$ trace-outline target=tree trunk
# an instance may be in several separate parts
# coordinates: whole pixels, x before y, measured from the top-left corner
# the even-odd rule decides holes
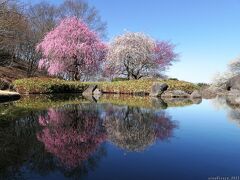
[[[129,81],[130,79],[130,73],[128,71],[127,78]]]
[[[74,76],[74,81],[80,81],[80,75],[78,71],[75,71]]]
[[[75,56],[75,64],[74,62],[75,68],[74,77],[74,81],[80,81],[80,76],[79,71],[77,58]]]
[[[138,80],[138,76],[132,73],[131,74],[132,79],[136,80],[137,78]]]

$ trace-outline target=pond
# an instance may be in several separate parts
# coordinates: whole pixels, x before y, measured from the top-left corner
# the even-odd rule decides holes
[[[117,96],[105,96],[98,98],[84,98],[73,95],[59,95],[57,96],[35,96],[25,97],[15,102],[0,104],[0,179],[117,179],[182,179],[186,180],[191,179],[213,179],[219,177],[240,177],[240,108],[229,105],[224,98],[193,102],[189,100],[168,100],[152,99],[145,97]]]

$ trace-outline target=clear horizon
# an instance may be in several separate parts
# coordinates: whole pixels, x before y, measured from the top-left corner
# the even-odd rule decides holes
[[[98,0],[89,0],[90,5],[94,5],[98,10],[103,21],[106,21],[108,26],[107,30],[108,32],[107,36],[110,41],[117,35],[124,33],[124,31],[143,32],[159,40],[169,40],[177,45],[176,50],[180,55],[179,61],[173,64],[166,73],[166,75],[183,80],[195,82],[210,82],[216,73],[225,71],[227,63],[240,55],[240,49],[238,44],[240,41],[239,31],[240,33],[240,22],[239,24],[240,15],[239,11],[240,7],[240,2],[237,0],[224,0],[220,1],[214,0],[204,0],[200,1],[188,0],[184,0],[180,1],[174,0],[165,1],[161,0],[142,1],[136,0],[126,1],[105,1],[104,3]],[[63,1],[52,0],[48,2],[57,4]],[[39,0],[30,1],[36,4]]]

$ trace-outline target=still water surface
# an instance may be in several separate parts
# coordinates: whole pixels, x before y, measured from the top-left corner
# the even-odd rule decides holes
[[[174,101],[165,102],[160,100],[137,97],[101,97],[97,103],[92,99],[84,99],[71,96],[51,97],[41,96],[25,97],[18,102],[0,104],[0,179],[112,179],[161,179],[165,180],[178,179],[184,180],[193,179],[208,179],[212,177],[240,176],[240,109],[232,107],[226,103],[224,99],[204,100],[199,104],[193,104],[187,101]]]

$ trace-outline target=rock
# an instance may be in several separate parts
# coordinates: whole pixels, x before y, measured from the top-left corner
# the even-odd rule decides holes
[[[237,97],[240,96],[240,90],[234,89],[230,89],[232,90],[228,91],[227,95],[229,96],[233,96]]]
[[[93,92],[93,95],[101,95],[102,94],[101,89],[100,91],[97,87]]]
[[[151,100],[152,105],[154,108],[161,109],[167,109],[168,106],[166,102],[165,102],[161,99],[156,97],[152,97]]]
[[[97,85],[89,85],[87,89],[84,91],[82,95],[85,96],[92,96],[94,92],[97,88]]]
[[[226,88],[226,90],[231,91],[229,90],[235,89],[236,90],[240,90],[240,75],[236,75],[238,76],[235,76],[231,78],[227,81]]]
[[[162,94],[162,97],[171,98],[188,98],[191,96],[189,94],[184,91],[180,90],[175,90],[171,91],[167,91]]]
[[[202,98],[202,97],[199,91],[197,90],[196,90],[192,92],[190,96],[191,99],[198,99]]]
[[[226,99],[227,104],[232,107],[237,107],[235,106],[239,107],[240,103],[240,97],[230,96],[229,95]]]
[[[224,97],[226,97],[226,101],[229,106],[231,106],[235,107],[235,106],[239,107],[240,105],[240,90],[234,89],[230,89],[232,90],[228,91],[227,95]]]
[[[159,97],[168,89],[168,85],[166,83],[162,83],[154,82],[151,88],[151,92],[150,92],[149,96],[154,97]]]
[[[93,95],[93,97],[96,101],[97,102],[101,97],[101,95]]]
[[[99,100],[102,94],[101,90],[100,90],[97,88],[96,88],[93,93],[93,96],[97,102]]]
[[[202,89],[200,92],[203,99],[211,99],[216,98],[217,94],[217,91],[215,89],[209,88],[204,88],[206,89]]]
[[[191,99],[194,105],[195,104],[201,104],[202,102],[202,98],[193,98],[195,99]]]
[[[85,99],[92,103],[97,103],[97,101],[96,97],[95,97],[91,95],[88,95],[84,96],[84,98]]]
[[[16,92],[4,91],[0,90],[0,102],[3,102],[16,100],[20,99],[20,94]]]
[[[193,104],[193,101],[189,98],[166,98],[162,99],[167,103],[169,107],[179,107],[191,105]]]

